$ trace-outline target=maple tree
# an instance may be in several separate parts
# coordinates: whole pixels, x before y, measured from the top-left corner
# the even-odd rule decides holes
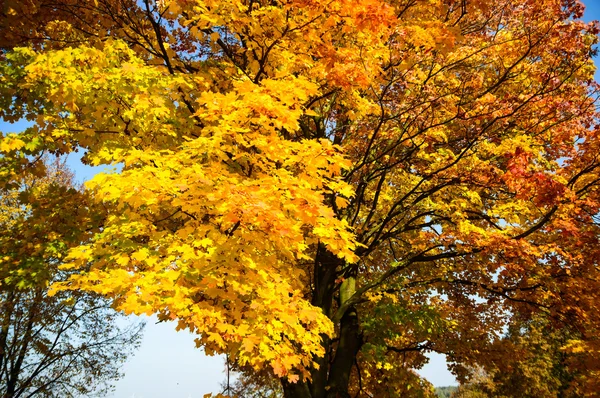
[[[81,271],[53,288],[90,291],[111,297],[114,307],[127,313],[155,314],[197,334],[197,344],[210,353],[225,353],[242,373],[280,379],[286,397],[433,395],[433,387],[414,372],[426,362],[425,352],[444,352],[461,380],[474,365],[490,366],[510,354],[488,355],[514,318],[524,322],[542,314],[552,328],[568,324],[578,332],[561,349],[570,354],[588,353],[577,380],[580,395],[591,393],[598,371],[598,194],[599,144],[592,56],[598,28],[580,21],[584,6],[576,0],[296,0],[274,1],[236,0],[6,0],[0,22],[3,61],[0,67],[1,117],[11,122],[25,117],[36,124],[23,132],[6,135],[0,143],[3,182],[10,184],[37,169],[32,155],[83,150],[85,163],[120,166],[119,172],[99,174],[87,184],[88,191],[110,214],[94,237],[69,251],[67,268]]]
[[[53,296],[48,296],[48,282],[67,280],[70,274],[58,269],[69,248],[87,240],[98,226],[101,213],[94,211],[85,193],[74,188],[71,174],[61,160],[45,161],[38,171],[47,170],[44,175],[27,178],[17,187],[0,192],[0,396],[8,398],[37,396],[52,397],[79,396],[93,394],[104,394],[111,390],[112,384],[120,375],[119,368],[132,350],[139,344],[143,324],[126,323],[121,315],[112,309],[107,299],[84,291],[63,291]]]

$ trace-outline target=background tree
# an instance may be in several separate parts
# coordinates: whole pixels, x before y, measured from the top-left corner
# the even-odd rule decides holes
[[[234,396],[242,398],[283,398],[283,390],[280,381],[269,373],[264,371],[259,373],[241,372],[232,371],[229,365],[226,370],[227,374],[225,382],[221,385],[223,394],[227,394],[227,396]]]
[[[53,296],[48,296],[48,282],[67,280],[69,273],[58,270],[68,248],[87,240],[98,227],[98,217],[89,206],[87,195],[74,187],[71,174],[60,161],[48,164],[48,175],[29,178],[18,188],[2,191],[0,201],[0,396],[10,398],[38,396],[49,397],[76,397],[94,394],[106,395],[121,374],[119,369],[129,354],[139,343],[143,325],[126,322],[110,305],[106,299],[94,294],[76,291],[63,291]]]
[[[0,85],[3,119],[35,119],[35,127],[2,139],[2,177],[7,184],[32,170],[26,156],[46,151],[65,153],[82,147],[88,164],[122,164],[122,172],[99,175],[87,185],[90,193],[110,214],[94,239],[70,250],[67,267],[80,271],[56,289],[80,289],[110,296],[115,307],[131,313],[154,313],[196,333],[205,351],[224,353],[249,375],[279,377],[286,397],[431,396],[434,388],[413,371],[426,363],[425,352],[445,353],[459,378],[466,379],[470,367],[491,365],[513,354],[510,350],[488,356],[513,318],[524,324],[541,314],[557,329],[569,324],[578,334],[564,349],[589,352],[576,382],[581,395],[592,394],[598,361],[598,193],[599,144],[592,56],[598,28],[580,21],[584,6],[574,0],[334,0],[247,1],[243,0],[34,0],[6,3],[1,23],[4,48]]]
[[[457,387],[453,386],[446,386],[442,387],[437,387],[435,388],[435,392],[438,398],[450,398],[452,395],[457,389]]]
[[[578,331],[568,325],[558,327],[543,316],[536,316],[521,323],[517,317],[513,317],[504,338],[495,341],[496,349],[492,348],[485,354],[498,357],[481,363],[486,363],[486,368],[477,368],[471,371],[467,380],[459,389],[456,396],[460,397],[476,394],[486,397],[582,397],[594,381],[586,379],[586,372],[593,371],[594,367],[587,366],[594,354],[587,353],[580,348],[573,349],[572,345],[578,346],[581,338]],[[514,352],[511,357],[501,356],[504,351]],[[586,381],[582,384],[577,381],[583,377]]]

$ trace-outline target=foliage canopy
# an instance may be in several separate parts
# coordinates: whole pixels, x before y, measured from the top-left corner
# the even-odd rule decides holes
[[[105,207],[109,215],[92,240],[69,250],[68,268],[81,271],[55,288],[96,292],[111,298],[115,307],[128,313],[153,313],[197,334],[197,343],[208,352],[226,353],[242,372],[281,379],[286,397],[306,397],[432,395],[432,387],[411,370],[424,364],[426,351],[445,353],[461,379],[475,365],[494,367],[513,353],[498,342],[508,325],[541,316],[554,329],[575,328],[578,332],[558,350],[571,357],[579,381],[568,384],[572,395],[591,393],[598,375],[598,258],[598,167],[600,163],[592,46],[597,42],[598,26],[579,21],[584,8],[577,0],[142,0],[6,0],[0,23],[4,57],[0,66],[1,118],[36,121],[27,131],[5,136],[0,144],[3,182],[9,185],[38,168],[31,157],[43,152],[66,153],[82,149],[87,163],[121,165],[121,172],[97,175],[87,186],[90,195]]]

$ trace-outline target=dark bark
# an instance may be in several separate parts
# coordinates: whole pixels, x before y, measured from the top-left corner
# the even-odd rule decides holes
[[[349,397],[348,390],[350,375],[355,358],[361,346],[361,340],[357,312],[355,307],[351,305],[341,319],[339,326],[340,336],[332,363],[331,358],[332,340],[327,336],[322,336],[322,341],[325,352],[324,357],[314,359],[319,364],[319,369],[314,369],[311,374],[312,378],[311,382],[290,383],[282,379],[282,385],[285,398],[326,398]],[[331,318],[335,294],[340,289],[336,284],[337,272],[344,266],[343,261],[322,246],[317,251],[314,267],[314,272],[312,302],[314,306],[321,308],[326,315]]]
[[[326,397],[329,398],[349,398],[348,389],[351,371],[357,354],[361,346],[361,338],[359,328],[358,315],[355,307],[350,307],[341,319],[340,328],[340,339],[329,374]]]
[[[311,398],[325,398],[327,379],[329,367],[330,358],[329,349],[330,351],[331,341],[328,336],[322,336],[323,345],[326,351],[325,355],[321,358],[317,358],[316,361],[319,366],[319,370],[312,370],[312,381],[310,385]]]
[[[334,298],[336,273],[337,268],[342,265],[342,261],[337,257],[322,246],[320,246],[317,251],[315,260],[314,279],[314,284],[312,300],[313,305],[322,309],[327,316],[331,318],[332,307]],[[329,354],[331,342],[328,336],[322,336],[323,345],[325,352],[325,357],[315,359],[319,365],[319,369],[314,369],[311,374],[312,378],[310,385],[310,398],[324,398],[328,375],[330,358]]]
[[[290,383],[282,379],[282,385],[284,392],[284,398],[312,398],[310,390],[308,384],[303,382]]]
[[[314,278],[314,283],[312,299],[312,304],[317,307],[321,308],[326,315],[330,317],[335,289],[336,270],[338,266],[342,265],[342,261],[337,257],[322,246],[321,244],[317,250],[315,261]]]

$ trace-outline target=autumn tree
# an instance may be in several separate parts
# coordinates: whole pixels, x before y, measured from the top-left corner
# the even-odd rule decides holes
[[[115,311],[110,308],[110,303],[103,297],[83,291],[63,291],[53,296],[48,296],[48,281],[65,281],[70,274],[58,269],[68,249],[88,239],[96,223],[88,205],[87,195],[73,188],[72,176],[60,161],[48,164],[48,175],[29,178],[18,187],[0,192],[0,396],[7,398],[39,396],[46,397],[68,397],[104,394],[111,390],[113,382],[121,376],[119,368],[140,339],[141,325],[127,322]]]
[[[450,398],[455,391],[456,393],[457,387],[455,386],[446,386],[442,387],[437,387],[435,388],[435,392],[438,398]]]
[[[590,391],[596,381],[587,379],[586,369],[595,369],[595,365],[590,364],[597,358],[595,353],[583,350],[580,345],[581,337],[578,330],[566,324],[559,326],[550,322],[546,316],[537,315],[524,320],[517,316],[512,318],[504,336],[493,343],[495,347],[489,350],[486,355],[497,356],[492,360],[485,361],[485,368],[470,369],[468,379],[458,390],[456,396],[461,397],[475,396],[507,398],[514,397],[552,397],[561,398],[586,396],[586,391]],[[502,355],[503,352],[513,352],[511,356]]]
[[[73,276],[53,289],[97,292],[111,298],[115,307],[128,313],[155,314],[197,334],[197,344],[210,353],[225,353],[243,373],[280,379],[286,397],[431,396],[434,388],[413,371],[426,363],[425,352],[444,352],[461,380],[473,366],[484,366],[513,354],[508,350],[488,356],[513,318],[523,322],[542,314],[557,329],[567,324],[578,332],[564,350],[588,352],[578,380],[582,395],[592,392],[598,373],[598,258],[598,165],[597,86],[591,57],[599,28],[580,20],[584,7],[577,0],[160,0],[5,0],[0,23],[3,57],[0,68],[1,116],[8,121],[27,118],[36,124],[23,132],[2,138],[2,178],[7,185],[34,170],[30,158],[44,152],[61,153],[83,150],[86,163],[120,165],[119,172],[100,174],[87,184],[88,192],[109,214],[98,234],[69,251],[66,267]]]
[[[457,387],[451,387],[453,391],[449,392],[449,396],[455,398],[476,398],[499,397],[504,397],[504,395],[499,395],[496,389],[497,385],[494,377],[497,374],[493,371],[489,371],[480,366],[474,366],[468,368],[468,377]],[[519,387],[518,385],[510,386],[516,394]],[[525,384],[524,389],[528,388]]]

